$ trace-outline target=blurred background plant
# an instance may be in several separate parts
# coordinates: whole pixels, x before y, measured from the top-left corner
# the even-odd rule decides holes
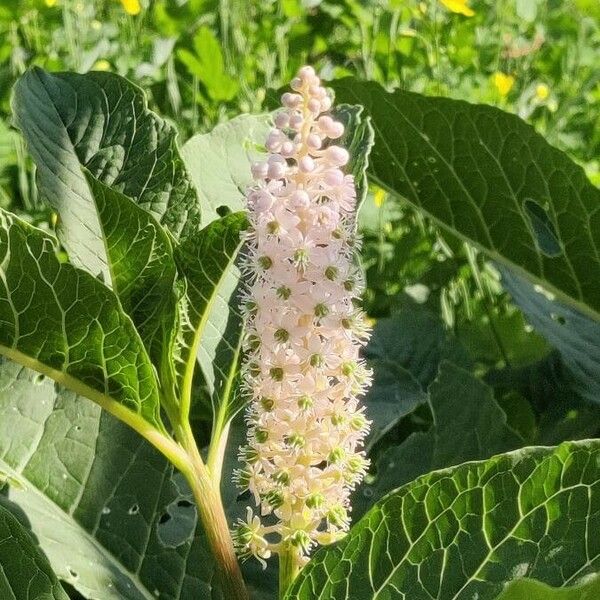
[[[384,86],[490,104],[522,116],[552,143],[576,158],[596,184],[600,183],[599,145],[600,75],[596,61],[600,50],[600,4],[595,0],[5,0],[0,6],[0,204],[49,228],[54,225],[54,216],[35,192],[33,168],[20,138],[10,127],[10,93],[13,82],[32,64],[51,70],[108,70],[127,77],[145,89],[151,106],[176,125],[182,141],[238,114],[265,111],[268,90],[282,87],[302,64],[311,63],[326,80],[352,75],[377,81]],[[395,315],[404,308],[427,310],[439,316],[466,350],[477,373],[489,377],[508,368],[515,377],[525,377],[519,369],[548,364],[555,357],[547,343],[535,333],[501,287],[496,269],[471,247],[439,229],[408,206],[378,189],[372,189],[360,216],[368,285],[364,300],[369,314],[375,320]],[[541,403],[526,392],[519,396],[512,391],[499,399],[521,414],[538,410]]]

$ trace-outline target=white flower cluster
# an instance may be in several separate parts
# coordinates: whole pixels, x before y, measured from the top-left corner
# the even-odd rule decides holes
[[[266,143],[268,159],[251,167],[257,183],[247,191],[250,226],[243,269],[249,282],[243,304],[247,319],[246,356],[243,381],[252,399],[247,415],[249,429],[248,445],[240,450],[246,468],[236,473],[241,486],[251,491],[260,510],[260,518],[249,507],[247,522],[239,521],[233,536],[242,556],[254,555],[261,560],[284,550],[296,557],[298,567],[304,563],[312,546],[338,540],[349,527],[349,493],[365,474],[367,462],[361,449],[369,424],[357,399],[370,383],[370,373],[358,356],[369,333],[355,299],[361,291],[362,275],[354,259],[357,243],[355,235],[356,192],[353,177],[342,170],[350,158],[346,150],[329,142],[344,134],[344,126],[326,113],[333,103],[311,67],[303,67],[290,85],[295,92],[282,95],[283,110],[278,113]]]

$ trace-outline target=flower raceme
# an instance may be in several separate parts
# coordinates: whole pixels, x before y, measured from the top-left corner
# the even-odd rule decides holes
[[[349,494],[364,475],[368,464],[361,446],[370,425],[357,399],[370,383],[370,373],[359,357],[359,350],[369,336],[362,312],[356,306],[363,279],[355,258],[357,246],[355,231],[356,192],[353,177],[342,170],[350,160],[347,150],[330,142],[344,135],[344,126],[328,114],[333,102],[311,67],[303,67],[291,84],[293,92],[282,94],[283,109],[275,116],[275,124],[266,141],[268,159],[251,166],[256,183],[246,194],[250,223],[242,269],[248,282],[242,304],[248,323],[245,341],[244,386],[251,399],[247,414],[248,444],[240,450],[245,467],[236,473],[239,484],[253,494],[260,515],[248,508],[247,521],[239,521],[233,536],[242,557],[253,555],[263,562],[274,552],[291,554],[297,567],[303,565],[313,545],[337,541],[349,527]]]

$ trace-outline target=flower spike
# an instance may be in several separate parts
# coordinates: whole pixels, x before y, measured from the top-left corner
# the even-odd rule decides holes
[[[356,191],[353,178],[343,170],[350,160],[348,150],[331,142],[344,134],[344,126],[328,114],[333,102],[312,68],[305,65],[291,82],[292,92],[282,94],[283,109],[275,116],[275,126],[266,139],[268,158],[251,166],[256,183],[246,191],[251,227],[246,234],[247,252],[243,267],[247,283],[243,309],[248,320],[245,347],[244,385],[251,399],[247,413],[248,443],[239,454],[246,463],[237,480],[254,495],[259,515],[248,509],[247,522],[240,522],[235,536],[241,556],[253,555],[262,561],[282,549],[293,553],[298,567],[304,564],[312,548],[319,543],[330,543],[342,537],[349,527],[349,495],[369,467],[361,446],[370,426],[357,399],[370,383],[370,373],[358,355],[369,334],[363,315],[354,304],[361,290],[362,275],[353,257],[356,251],[355,226]]]

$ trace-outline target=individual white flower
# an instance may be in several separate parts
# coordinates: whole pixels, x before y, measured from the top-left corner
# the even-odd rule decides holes
[[[293,91],[282,96],[283,109],[275,117],[275,127],[269,132],[266,143],[269,158],[251,167],[257,183],[246,191],[250,228],[246,235],[246,254],[242,269],[247,286],[242,298],[248,327],[245,342],[244,389],[252,398],[247,411],[248,443],[239,454],[246,467],[236,473],[239,484],[252,492],[260,517],[249,510],[246,521],[239,521],[234,538],[242,556],[254,555],[262,562],[274,552],[292,552],[301,567],[314,545],[337,541],[349,527],[349,495],[369,467],[361,446],[370,426],[357,399],[370,383],[370,374],[360,357],[360,349],[368,337],[368,328],[354,301],[362,289],[362,277],[354,256],[358,245],[355,234],[356,192],[352,175],[343,173],[350,157],[347,150],[330,142],[344,135],[344,126],[330,115],[331,100],[312,67],[303,67],[291,84]]]

